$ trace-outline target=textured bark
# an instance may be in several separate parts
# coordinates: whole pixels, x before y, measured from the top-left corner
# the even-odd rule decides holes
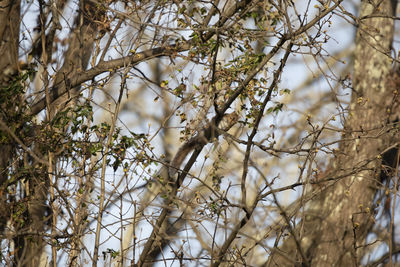
[[[0,50],[0,69],[3,70],[0,76],[1,97],[0,102],[1,111],[0,118],[5,126],[14,131],[21,126],[19,121],[21,109],[20,105],[22,102],[24,92],[17,89],[18,85],[14,85],[20,81],[18,75],[21,70],[18,61],[19,38],[20,26],[20,1],[2,1],[0,4],[0,37],[1,41]],[[23,219],[23,223],[20,221],[14,225],[14,229],[18,232],[14,238],[14,244],[16,249],[15,262],[15,266],[34,266],[39,264],[43,243],[43,239],[36,234],[43,229],[45,209],[46,191],[46,180],[43,180],[43,173],[39,174],[35,172],[34,176],[25,177],[30,186],[26,193],[26,197],[30,199],[30,203],[19,202],[20,207],[24,206]],[[13,158],[18,144],[6,132],[2,127],[2,134],[7,136],[6,141],[0,144],[0,187],[1,192],[0,213],[0,233],[4,232],[5,226],[10,218],[11,211],[17,209],[17,204],[6,201],[8,197],[6,188],[9,173],[9,169],[14,162]]]
[[[0,70],[2,71],[0,74],[0,93],[2,96],[9,82],[18,71],[18,54],[19,34],[20,16],[19,18],[20,8],[20,1],[0,1]],[[2,185],[6,182],[7,178],[9,162],[12,157],[15,145],[10,142],[2,142],[0,145],[0,224],[0,233],[3,232],[10,212],[10,208],[6,200],[6,194],[1,193],[3,190]],[[19,95],[9,97],[6,101],[2,98],[0,98],[0,119],[5,120],[6,113],[13,113],[15,107],[14,103],[18,102]],[[1,134],[2,129],[0,129]]]
[[[15,266],[34,266],[39,264],[45,243],[42,234],[47,229],[48,219],[46,215],[49,211],[47,203],[49,192],[49,180],[46,166],[36,163],[28,157],[26,168],[34,167],[35,171],[24,178],[27,186],[24,193],[24,197],[19,204],[25,208],[21,216],[23,223],[19,221],[15,223],[14,228],[16,234],[13,238],[16,250],[15,261]],[[18,62],[20,11],[20,1],[0,1],[0,36],[2,42],[0,48],[0,67],[3,71],[0,75],[0,87],[5,93],[1,95],[0,110],[5,112],[0,112],[0,118],[12,131],[16,131],[14,124],[19,128],[21,123],[12,116],[18,108],[19,99],[23,99],[21,95],[10,95],[6,89],[21,70]],[[63,65],[56,75],[53,84],[68,84],[68,80],[71,76],[86,69],[92,53],[93,45],[98,33],[99,25],[104,15],[104,9],[90,1],[81,1],[79,14],[74,24],[67,52],[65,53]],[[39,17],[39,35],[37,46],[32,51],[33,56],[43,59],[45,65],[51,62],[54,35],[59,26],[56,18],[65,5],[65,1],[60,1],[56,7],[61,10],[54,10],[52,27],[47,35],[43,34],[47,30],[42,23],[47,18]],[[18,144],[9,136],[9,143],[0,143],[0,186],[7,187],[8,171]],[[0,232],[4,232],[5,226],[10,218],[10,212],[16,204],[12,208],[6,199],[10,197],[5,193],[0,193]],[[51,118],[80,89],[68,88],[70,93],[56,102],[52,101],[46,103]],[[40,143],[32,143],[29,148],[40,156]],[[71,249],[78,254],[79,251],[79,240],[76,241],[76,246]],[[43,74],[44,82],[48,78],[45,70]],[[45,83],[45,87],[49,87],[49,82]],[[16,104],[10,107],[10,103]]]
[[[332,170],[327,178],[343,177],[327,185],[315,199],[310,202],[301,222],[296,228],[295,235],[285,240],[281,248],[275,250],[269,261],[270,266],[286,266],[294,264],[300,266],[359,266],[366,236],[374,222],[374,198],[378,188],[381,169],[381,159],[392,144],[396,141],[393,132],[388,124],[396,114],[391,113],[394,109],[392,104],[397,95],[388,84],[392,71],[391,48],[393,37],[393,16],[394,7],[390,1],[373,0],[375,1],[362,1],[361,12],[357,31],[353,83],[353,91],[350,109],[345,126],[345,132],[343,140],[350,140],[341,143]],[[306,256],[307,262],[302,261],[300,257],[301,253]]]
[[[65,106],[65,103],[78,95],[80,91],[80,86],[79,85],[72,86],[70,81],[77,73],[84,72],[88,65],[89,60],[92,54],[93,46],[98,33],[99,24],[103,19],[105,10],[91,1],[81,1],[79,16],[77,16],[74,29],[72,31],[68,49],[64,56],[64,61],[63,65],[56,75],[53,85],[52,91],[57,90],[61,85],[65,86],[66,90],[69,93],[63,95],[56,93],[57,97],[54,98],[50,96],[51,102],[51,113],[55,114],[57,110]]]
[[[14,241],[16,248],[15,266],[39,266],[45,242],[42,234],[46,229],[48,222],[46,218],[46,212],[48,212],[48,207],[46,202],[48,193],[48,187],[49,185],[46,170],[39,167],[40,172],[37,170],[28,177],[26,177],[27,183],[29,185],[25,192],[26,196],[25,201],[21,202],[20,204],[25,206],[25,211],[23,215],[24,222],[23,222],[22,226],[20,222],[16,222],[13,229],[16,230],[16,238],[15,236]]]
[[[3,70],[0,74],[0,86],[1,90],[5,90],[3,88],[7,87],[8,83],[17,72],[18,70],[18,53],[19,33],[20,17],[19,19],[20,5],[20,1],[0,1],[0,39],[1,43],[0,48],[0,70]],[[13,149],[11,144],[0,144],[0,151],[2,151],[0,158],[0,186],[7,180],[7,168],[11,153]],[[0,99],[1,119],[4,119],[4,113],[10,107]]]
[[[80,92],[81,87],[79,85],[75,86],[71,86],[70,79],[78,73],[83,72],[87,69],[89,61],[92,55],[94,43],[98,35],[101,21],[103,21],[105,14],[105,9],[91,1],[83,0],[80,3],[80,7],[79,14],[76,18],[69,43],[69,47],[64,56],[64,63],[60,70],[57,73],[54,81],[52,90],[56,90],[60,85],[64,85],[67,89],[68,93],[56,98],[48,96],[51,100],[51,106],[46,108],[50,109],[50,117],[53,117],[58,111],[63,109],[68,105],[70,106],[76,103],[76,97]],[[68,261],[69,266],[77,266],[77,259],[81,249],[81,241],[80,237],[86,226],[85,224],[80,224],[82,214],[86,213],[82,209],[82,207],[78,207],[75,219],[77,223],[74,232],[78,234],[79,237],[75,238],[71,245],[71,252]]]
[[[0,69],[2,70],[1,77],[1,85],[2,87],[6,85],[8,80],[18,69],[18,54],[19,34],[20,16],[19,18],[20,6],[20,1],[0,1],[0,36],[2,42],[0,48],[0,55],[2,60],[0,62]]]

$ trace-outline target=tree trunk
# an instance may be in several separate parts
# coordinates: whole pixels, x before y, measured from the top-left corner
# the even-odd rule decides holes
[[[4,135],[6,142],[2,141],[0,145],[0,190],[4,190],[9,184],[9,171],[18,160],[14,160],[19,145],[9,134],[7,130],[14,131],[18,138],[20,128],[24,127],[25,121],[21,120],[24,89],[22,85],[14,87],[14,83],[20,84],[21,67],[18,62],[19,39],[20,29],[20,1],[2,1],[0,11],[0,35],[1,39],[0,54],[0,67],[3,71],[0,75],[0,110],[1,128],[0,137]],[[47,203],[49,194],[49,174],[46,166],[42,163],[37,162],[28,156],[25,162],[25,166],[20,166],[27,170],[32,168],[35,170],[23,177],[26,188],[21,187],[23,199],[16,199],[4,192],[0,194],[0,230],[3,234],[6,225],[10,219],[10,211],[20,212],[19,218],[13,220],[14,234],[13,239],[16,252],[14,262],[15,266],[34,266],[39,264],[45,243],[42,232],[46,231],[49,218],[45,218],[49,208]],[[65,1],[58,2],[57,10],[53,10],[53,28],[46,33],[46,29],[45,5],[40,5],[41,12],[39,18],[37,46],[32,50],[32,54],[43,62],[43,71],[36,73],[44,83],[45,92],[49,92],[51,86],[56,87],[62,83],[67,83],[71,76],[86,69],[90,58],[99,28],[99,23],[105,14],[104,9],[89,1],[82,0],[79,5],[80,10],[73,27],[68,49],[64,56],[64,63],[51,84],[49,76],[46,69],[52,58],[52,47],[54,35],[59,26],[55,16],[62,11],[65,5]],[[45,105],[47,109],[47,120],[51,121],[54,115],[69,101],[77,94],[80,88],[71,88],[70,95],[65,95],[53,102],[49,100]],[[27,146],[27,147],[39,156],[42,152],[40,140]],[[80,252],[79,240],[76,240],[72,249],[72,256]],[[6,200],[11,198],[17,201],[12,205]],[[46,160],[46,152],[41,160]],[[81,229],[75,229],[78,233]]]
[[[3,70],[0,74],[0,82],[1,94],[7,94],[6,89],[10,81],[17,72],[18,70],[18,55],[19,33],[20,17],[19,19],[20,5],[19,1],[2,1],[0,9],[0,38],[1,42],[0,49],[0,70]],[[0,187],[7,179],[7,167],[10,158],[11,144],[0,143],[0,151],[3,151],[0,155]],[[7,98],[1,98],[0,107],[0,111],[1,119],[4,120],[5,113],[12,111],[12,102],[18,100],[10,96]]]
[[[394,22],[392,18],[395,8],[390,1],[373,0],[375,1],[362,1],[356,40],[353,81],[353,90],[350,108],[344,130],[343,139],[336,154],[333,170],[325,178],[330,180],[317,197],[310,202],[301,222],[296,228],[294,235],[287,239],[279,250],[275,251],[269,260],[270,266],[287,266],[288,262],[297,254],[297,264],[304,266],[359,266],[367,234],[374,222],[374,198],[380,183],[382,157],[398,157],[389,147],[396,142],[392,125],[396,115],[392,113],[395,109],[397,94],[388,81],[393,78],[392,68],[391,49],[394,29]]]
[[[14,113],[16,104],[21,96],[21,94],[15,94],[9,87],[9,83],[17,73],[19,68],[18,63],[19,28],[20,22],[20,1],[10,1],[0,1],[0,59],[0,71],[0,119],[7,122],[7,116]],[[5,193],[1,193],[4,190],[3,185],[8,180],[9,164],[12,157],[14,149],[13,143],[8,140],[0,142],[0,228],[0,232],[3,233],[10,211],[10,207]],[[2,137],[5,130],[0,127],[0,137]]]

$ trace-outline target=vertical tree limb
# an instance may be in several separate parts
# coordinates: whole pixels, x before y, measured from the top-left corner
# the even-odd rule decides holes
[[[393,88],[388,87],[388,79],[392,69],[391,47],[393,38],[393,30],[394,22],[392,18],[394,7],[390,1],[361,1],[361,12],[358,22],[354,66],[353,91],[350,109],[345,126],[344,142],[340,144],[338,157],[334,165],[335,171],[331,172],[338,174],[353,170],[357,172],[338,181],[326,185],[325,189],[318,198],[311,202],[303,217],[302,228],[298,227],[297,232],[301,239],[302,248],[307,251],[308,264],[299,259],[299,263],[315,266],[359,266],[361,259],[360,249],[364,246],[366,236],[374,221],[374,211],[373,202],[378,186],[381,169],[381,162],[382,154],[395,141],[393,133],[388,125],[390,121],[388,108],[393,99]],[[292,238],[288,238],[280,249],[292,257],[297,254]],[[271,266],[284,266],[288,261],[280,254],[272,254],[270,262]]]

